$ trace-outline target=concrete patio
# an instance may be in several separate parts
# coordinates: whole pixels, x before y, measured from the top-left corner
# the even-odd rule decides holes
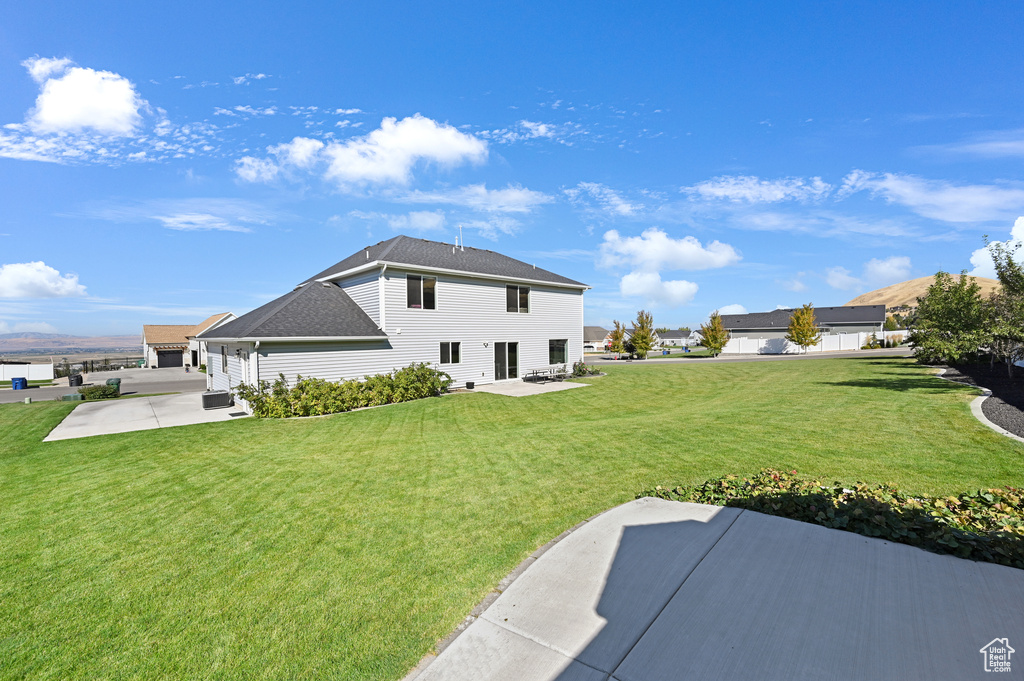
[[[481,392],[516,397],[530,396],[585,387],[587,384],[562,381],[534,382],[517,381],[508,381],[477,386],[470,392]]]
[[[916,548],[748,511],[647,498],[627,503],[581,525],[542,554],[526,560],[525,570],[433,660],[427,659],[406,678],[421,681],[633,681],[684,679],[985,679],[981,648],[996,638],[1006,638],[1010,646],[1024,643],[1024,570],[933,554]]]
[[[249,416],[238,407],[233,407],[204,410],[202,406],[202,398],[200,393],[184,393],[178,394],[81,403],[55,428],[43,440],[52,441],[186,425],[232,420]]]

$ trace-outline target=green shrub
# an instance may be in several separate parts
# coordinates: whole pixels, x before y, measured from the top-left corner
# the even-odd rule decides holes
[[[198,371],[202,373],[206,373],[207,369],[205,364],[200,364],[198,368]]]
[[[989,489],[947,497],[911,497],[891,486],[858,484],[846,486],[839,482],[824,485],[821,481],[798,477],[795,471],[787,473],[766,469],[749,479],[730,475],[690,487],[656,488],[641,492],[637,497],[651,496],[672,500],[735,507],[793,519],[918,547],[929,551],[1020,568],[1024,568],[1024,494],[1017,488]]]
[[[78,392],[83,395],[85,400],[94,400],[116,398],[120,396],[119,386],[115,385],[94,385],[79,388]]]
[[[593,365],[588,365],[581,361],[574,362],[571,375],[574,377],[581,377],[591,375],[596,375],[600,373],[600,369]]]
[[[448,390],[452,380],[448,374],[421,363],[385,374],[366,376],[364,381],[352,380],[332,382],[321,379],[297,377],[295,385],[290,387],[283,373],[271,385],[262,380],[258,386],[242,384],[234,388],[235,395],[249,404],[255,417],[280,418],[321,415],[344,412],[363,407],[396,403],[440,395]]]

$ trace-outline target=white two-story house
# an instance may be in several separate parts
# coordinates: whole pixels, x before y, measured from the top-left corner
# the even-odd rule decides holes
[[[298,285],[292,292],[197,337],[208,349],[209,388],[228,390],[239,384],[272,381],[282,373],[291,384],[299,375],[330,380],[357,379],[424,362],[450,374],[456,386],[520,379],[531,370],[577,362],[583,357],[583,293],[589,286],[495,252],[403,236],[399,236],[363,249]]]

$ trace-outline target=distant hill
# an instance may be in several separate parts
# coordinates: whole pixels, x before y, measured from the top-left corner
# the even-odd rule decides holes
[[[37,332],[18,332],[14,333],[0,334],[0,339],[45,339],[68,338],[73,337],[67,334],[61,334]]]
[[[867,305],[884,305],[888,308],[904,306],[916,307],[918,298],[924,296],[927,290],[934,282],[934,276],[928,276],[895,284],[863,294],[846,303],[846,306]],[[996,290],[1000,285],[997,280],[981,277],[972,277],[981,287],[982,296],[986,297]],[[953,275],[955,279],[960,275]]]
[[[28,333],[18,333],[0,335],[0,353],[9,354],[58,352],[64,354],[69,352],[92,351],[96,352],[129,350],[141,353],[141,335],[82,337],[63,334]]]

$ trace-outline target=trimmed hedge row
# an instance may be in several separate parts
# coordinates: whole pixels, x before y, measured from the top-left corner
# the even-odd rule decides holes
[[[693,486],[667,489],[660,486],[641,492],[638,496],[742,508],[919,547],[929,551],[1024,569],[1024,493],[1018,488],[985,489],[950,497],[911,497],[892,486],[857,484],[846,486],[839,482],[825,484],[820,481],[766,468],[750,479],[729,475]]]
[[[78,392],[83,395],[85,400],[94,400],[114,398],[120,397],[120,390],[118,385],[94,385],[79,388]]]
[[[344,412],[364,407],[396,403],[440,395],[448,390],[452,380],[448,374],[434,369],[423,362],[387,374],[367,376],[364,381],[352,380],[330,382],[322,379],[298,377],[294,386],[290,388],[283,373],[272,385],[262,380],[258,387],[243,383],[234,388],[235,395],[249,403],[254,416],[262,418],[282,418],[321,415]]]

